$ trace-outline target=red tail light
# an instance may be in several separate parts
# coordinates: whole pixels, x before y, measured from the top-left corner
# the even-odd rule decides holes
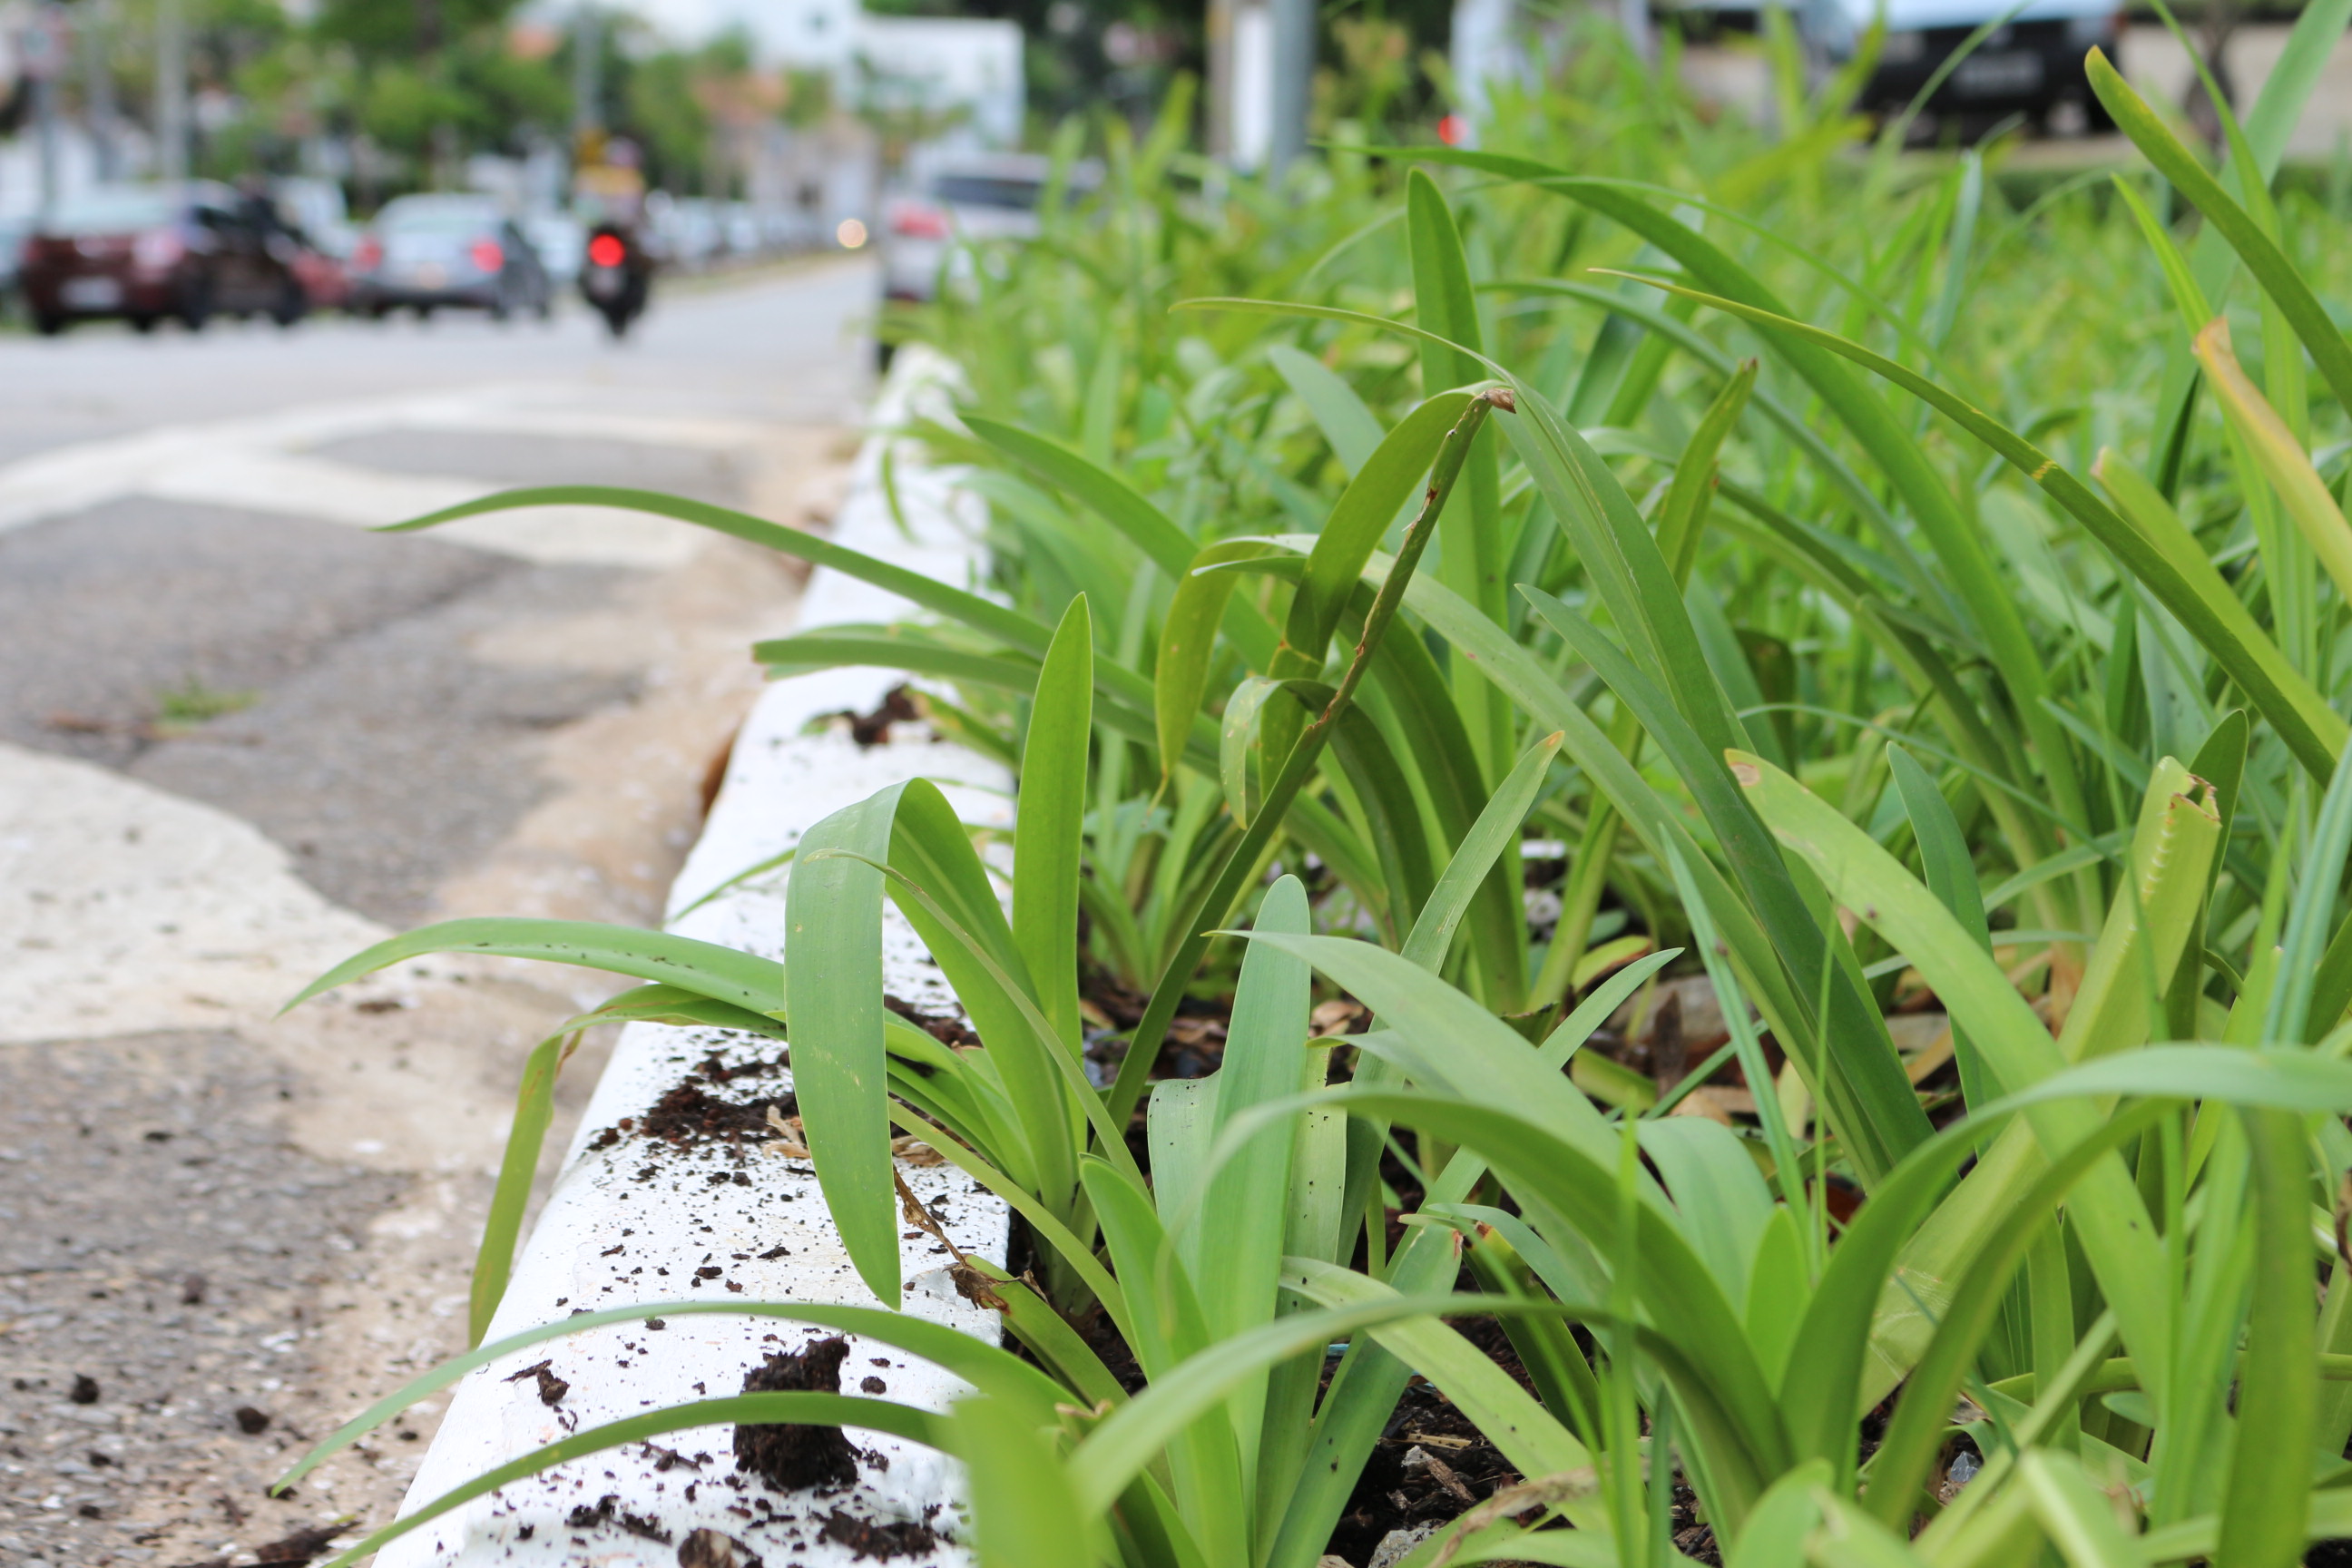
[[[588,260],[593,265],[602,268],[619,268],[625,262],[627,254],[625,244],[616,235],[600,234],[591,240],[587,248]]]
[[[362,237],[355,246],[352,258],[352,266],[359,271],[371,271],[381,264],[383,255],[383,248],[380,240],[372,234]]]
[[[484,272],[496,272],[503,268],[504,254],[501,247],[495,240],[484,239],[475,242],[468,254],[476,268]]]
[[[903,203],[894,209],[891,219],[891,231],[904,237],[921,239],[945,239],[950,236],[950,226],[948,216],[939,208],[918,203]]]

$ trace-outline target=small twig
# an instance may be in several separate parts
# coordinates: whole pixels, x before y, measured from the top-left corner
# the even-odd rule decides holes
[[[761,1145],[762,1152],[780,1155],[790,1159],[807,1160],[810,1156],[804,1142],[799,1118],[786,1119],[782,1116],[777,1106],[772,1103],[766,1107],[766,1124],[780,1136]]]
[[[1429,1473],[1447,1490],[1465,1503],[1475,1505],[1478,1500],[1452,1468],[1437,1456],[1423,1449],[1423,1458]]]
[[[924,1231],[947,1247],[959,1268],[970,1268],[968,1257],[947,1233],[937,1218],[923,1205],[893,1164],[893,1178],[899,1198],[902,1214],[908,1223]]]
[[[1431,1568],[1445,1568],[1463,1548],[1469,1536],[1498,1521],[1537,1506],[1551,1507],[1591,1493],[1599,1488],[1596,1472],[1589,1467],[1521,1482],[1497,1490],[1489,1500],[1462,1515],[1453,1525]]]
[[[1405,531],[1389,573],[1376,593],[1346,672],[1323,710],[1295,741],[1258,813],[1232,848],[1213,883],[1197,903],[1181,910],[1184,939],[1160,975],[1105,1102],[1113,1123],[1123,1125],[1144,1089],[1187,982],[1205,952],[1214,928],[1223,924],[1356,693],[1395,616],[1479,430],[1493,411],[1516,412],[1515,395],[1508,387],[1493,386],[1474,395],[1439,446],[1419,511]]]

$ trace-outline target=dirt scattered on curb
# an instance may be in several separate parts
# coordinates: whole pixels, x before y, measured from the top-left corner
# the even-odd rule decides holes
[[[916,1554],[934,1550],[940,1542],[940,1534],[925,1522],[908,1521],[886,1523],[860,1519],[838,1510],[830,1510],[819,1539],[845,1544],[858,1560],[883,1559]]]
[[[757,1142],[772,1136],[771,1109],[782,1119],[797,1114],[797,1099],[788,1090],[761,1092],[740,1100],[712,1093],[711,1087],[723,1087],[739,1079],[772,1076],[788,1064],[788,1052],[731,1066],[714,1054],[689,1070],[642,1116],[627,1117],[600,1131],[589,1141],[591,1150],[611,1149],[627,1136],[640,1136],[680,1151],[720,1142],[739,1151],[746,1139]]]
[[[583,1530],[610,1525],[630,1535],[668,1545],[673,1538],[656,1520],[621,1510],[618,1494],[605,1494],[593,1505],[582,1504],[572,1510],[565,1521],[570,1529]]]

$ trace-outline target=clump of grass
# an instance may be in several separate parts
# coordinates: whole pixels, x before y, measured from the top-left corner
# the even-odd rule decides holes
[[[215,720],[249,709],[258,701],[261,694],[257,689],[215,688],[193,672],[176,686],[155,693],[154,728],[161,734],[186,733]]]

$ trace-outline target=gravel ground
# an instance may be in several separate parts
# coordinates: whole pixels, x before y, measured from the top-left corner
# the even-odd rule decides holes
[[[0,1401],[0,1560],[15,1565],[196,1562],[259,1547],[336,1517],[321,1497],[267,1498],[266,1482],[334,1420],[316,1357],[329,1288],[363,1277],[368,1226],[408,1185],[402,1178],[315,1160],[288,1142],[280,1109],[296,1087],[291,1074],[231,1034],[167,1036],[0,1051],[0,1155],[16,1179],[0,1185],[0,1339],[11,1372]],[[118,1200],[126,1184],[149,1196],[128,1213]]]

